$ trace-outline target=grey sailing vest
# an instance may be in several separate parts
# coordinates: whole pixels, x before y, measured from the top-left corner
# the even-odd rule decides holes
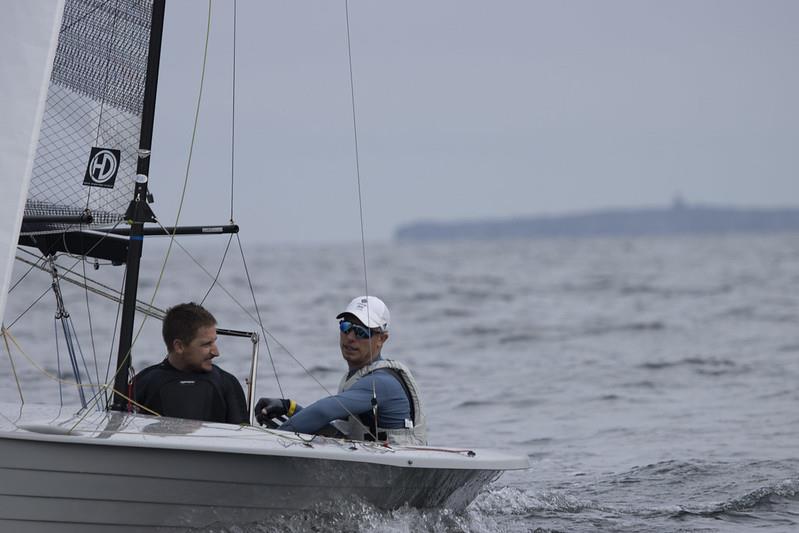
[[[414,420],[406,420],[405,428],[390,429],[377,427],[378,433],[385,433],[387,441],[392,444],[409,445],[427,445],[426,424],[422,409],[418,388],[415,379],[408,368],[403,364],[394,360],[380,359],[358,370],[349,378],[345,375],[341,380],[338,391],[340,393],[350,388],[356,381],[377,370],[386,368],[394,371],[403,381],[410,398]],[[366,428],[357,416],[351,415],[344,424],[336,424],[351,440],[366,440],[373,428]]]

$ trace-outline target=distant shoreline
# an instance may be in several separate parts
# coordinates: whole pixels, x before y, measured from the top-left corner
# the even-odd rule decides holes
[[[676,202],[671,207],[657,208],[626,208],[599,210],[585,213],[548,216],[538,216],[446,222],[420,221],[400,226],[395,233],[395,241],[459,240],[484,240],[538,238],[636,236],[746,233],[774,233],[799,231],[799,208],[744,208],[689,205]]]

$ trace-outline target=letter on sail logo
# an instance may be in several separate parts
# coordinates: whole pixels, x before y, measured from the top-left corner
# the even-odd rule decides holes
[[[83,185],[109,188],[113,188],[119,167],[120,155],[121,150],[97,147],[92,147],[89,161],[84,178]]]

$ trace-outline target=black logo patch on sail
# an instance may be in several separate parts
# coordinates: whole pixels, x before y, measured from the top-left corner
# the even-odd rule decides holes
[[[107,148],[96,147],[92,147],[89,161],[84,178],[83,185],[107,188],[113,188],[119,167],[120,159],[120,150]]]

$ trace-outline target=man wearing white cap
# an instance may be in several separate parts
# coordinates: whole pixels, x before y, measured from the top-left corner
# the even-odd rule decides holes
[[[349,367],[347,374],[342,378],[337,394],[321,399],[304,409],[293,400],[276,398],[261,398],[255,406],[256,419],[262,424],[271,424],[272,419],[289,418],[278,429],[309,434],[328,433],[331,426],[346,437],[355,440],[376,440],[399,444],[426,444],[426,429],[416,382],[408,368],[400,362],[382,358],[381,351],[389,336],[390,313],[384,302],[375,296],[361,296],[352,300],[343,312],[338,314],[341,352]]]

